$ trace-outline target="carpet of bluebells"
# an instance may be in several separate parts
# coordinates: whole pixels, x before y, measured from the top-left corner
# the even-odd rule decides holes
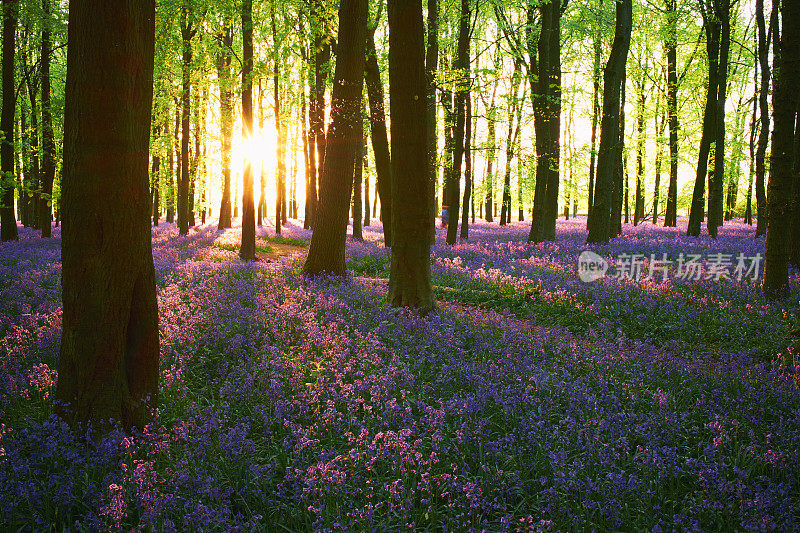
[[[578,257],[585,248],[585,219],[559,221],[555,243],[526,244],[528,224],[475,224],[468,240],[449,247],[440,228],[431,258],[434,289],[440,308],[426,317],[387,307],[385,295],[389,264],[379,224],[365,228],[365,242],[347,241],[349,279],[304,282],[299,275],[303,255],[245,264],[237,259],[238,228],[220,232],[209,224],[180,237],[172,224],[152,229],[161,333],[160,402],[153,422],[137,434],[76,435],[51,413],[60,339],[60,234],[47,241],[22,228],[20,242],[0,245],[0,530],[376,530],[603,531],[800,530],[800,369],[797,351],[800,281],[793,270],[790,294],[775,303],[763,299],[753,273],[736,279],[737,257],[763,254],[764,240],[740,222],[726,225],[718,239],[685,237],[683,229],[625,226],[623,236],[591,249],[613,264],[608,276],[588,284],[578,278]],[[624,258],[641,257],[643,272],[666,253],[675,263],[660,277],[624,276]],[[700,254],[706,274],[687,277],[678,262],[679,255]],[[304,245],[311,233],[290,223],[283,232]],[[274,229],[258,228],[259,245],[267,249]],[[720,254],[732,261],[720,272]]]

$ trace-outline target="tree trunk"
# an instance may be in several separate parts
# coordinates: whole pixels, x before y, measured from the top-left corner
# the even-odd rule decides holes
[[[720,44],[717,77],[716,105],[714,135],[714,171],[709,177],[709,195],[707,226],[710,236],[717,238],[717,228],[723,225],[723,197],[725,170],[725,105],[727,93],[727,74],[730,43],[730,0],[717,0],[714,4],[715,12],[714,16],[719,20]]]
[[[626,200],[627,192],[626,156],[624,156],[625,136],[625,113],[627,69],[623,69],[623,76],[621,84],[620,109],[619,117],[620,122],[619,131],[619,142],[616,146],[616,150],[614,166],[614,175],[612,191],[611,220],[611,235],[614,236],[620,235],[622,231],[623,200]]]
[[[485,193],[485,220],[488,222],[494,222],[493,213],[494,207],[493,203],[494,197],[494,166],[496,154],[496,149],[495,145],[496,139],[496,107],[495,100],[498,83],[498,75],[495,73],[491,98],[487,113],[487,127],[488,131],[487,138],[487,161],[486,172],[484,181]],[[499,68],[495,62],[495,70]]]
[[[42,229],[40,224],[43,208],[43,200],[41,195],[42,191],[42,185],[40,169],[38,125],[38,110],[37,101],[38,89],[36,80],[30,74],[26,76],[26,83],[28,91],[30,106],[30,127],[27,132],[27,137],[29,153],[29,162],[30,178],[28,181],[35,187],[35,193],[30,205],[32,212],[33,227],[36,229]],[[23,68],[25,68],[26,61],[23,61]]]
[[[469,74],[469,46],[471,9],[470,0],[461,0],[461,7],[459,19],[459,31],[457,45],[457,54],[453,66],[456,73],[455,90],[455,123],[453,131],[453,163],[449,181],[446,185],[448,195],[449,215],[449,220],[446,243],[455,244],[458,233],[458,218],[460,211],[460,181],[464,150],[466,122],[465,109],[466,100],[469,92],[470,79]]]
[[[431,184],[431,191],[435,190],[437,179],[438,140],[437,131],[436,75],[438,69],[439,41],[438,33],[439,29],[439,11],[438,0],[427,0],[427,46],[425,62],[426,76],[426,91],[427,113],[426,149],[428,156],[428,177]],[[431,244],[435,239],[435,216],[436,210],[435,195],[431,194],[430,199],[431,204],[429,212],[431,218],[430,231]]]
[[[637,82],[637,123],[636,156],[636,185],[633,223],[636,227],[640,221],[644,218],[644,202],[645,156],[645,105],[646,101],[645,88],[645,84],[647,64],[648,59],[645,59],[645,66],[639,65],[639,78]]]
[[[263,223],[263,218],[266,218],[267,211],[266,206],[266,197],[265,193],[266,181],[266,175],[263,160],[262,158],[259,167],[259,200],[257,208],[257,224],[260,228]],[[259,93],[258,100],[259,109],[258,116],[258,126],[259,136],[263,135],[264,121],[264,111],[262,82],[260,78],[258,89]],[[302,114],[304,122],[303,126],[304,132],[304,147],[306,147],[305,128],[305,90],[301,87]],[[308,170],[307,157],[307,151],[305,152],[306,160],[306,171]]]
[[[364,170],[363,164],[364,146],[363,137],[364,139],[363,116],[365,111],[362,97],[362,109],[359,113],[360,120],[356,122],[355,133],[359,140],[355,160],[354,167],[352,199],[352,238],[357,241],[363,241],[363,235],[361,223],[362,211],[362,186]]]
[[[766,150],[769,140],[768,136],[770,123],[768,97],[771,74],[769,60],[769,45],[773,27],[777,27],[777,8],[773,7],[770,24],[768,33],[765,25],[763,0],[756,0],[756,15],[758,30],[758,54],[761,73],[759,92],[760,126],[755,157],[756,173],[755,185],[756,193],[757,224],[756,233],[757,237],[765,234],[767,230],[765,179],[766,172],[765,165]]]
[[[538,53],[536,76],[531,76],[531,82],[537,161],[533,216],[531,229],[528,239],[529,243],[555,239],[555,232],[559,187],[561,85],[560,32],[561,0],[549,0],[538,5],[541,23],[541,28],[536,51],[532,49],[533,39],[528,37],[530,54],[532,58]],[[529,2],[529,17],[532,17],[535,9],[534,2]]]
[[[57,412],[74,424],[91,423],[96,428],[109,419],[120,421],[125,429],[144,427],[158,404],[159,348],[157,302],[149,220],[148,157],[153,82],[155,1],[139,0],[135,2],[71,2],[69,13],[64,139],[62,261],[63,329],[55,395]]]
[[[287,217],[286,208],[286,145],[287,129],[283,121],[279,87],[280,73],[280,42],[278,38],[275,10],[275,1],[270,6],[272,37],[273,35],[274,57],[273,82],[274,86],[274,106],[277,137],[276,142],[276,217],[275,222],[276,234],[281,234],[281,228]]]
[[[375,162],[376,176],[376,195],[380,195],[381,218],[383,222],[385,246],[390,247],[392,240],[391,211],[392,206],[391,197],[391,164],[385,115],[384,92],[377,60],[376,49],[373,35],[368,32],[365,71],[365,79],[368,98],[370,119],[370,134]],[[373,208],[377,207],[376,200]]]
[[[303,267],[303,276],[311,277],[324,273],[337,276],[345,276],[345,244],[349,202],[351,193],[355,159],[361,139],[356,134],[357,122],[361,120],[360,112],[363,82],[366,33],[367,0],[342,0],[339,9],[339,29],[338,50],[332,96],[331,114],[326,151],[320,183],[320,199],[315,217],[315,227],[306,261]],[[423,167],[420,176],[424,178],[426,174]],[[420,152],[424,156],[424,145]],[[419,137],[424,142],[424,134]]]
[[[51,42],[50,19],[50,0],[43,0],[42,7],[44,15],[41,46],[41,70],[42,132],[42,163],[41,190],[42,200],[39,213],[39,223],[43,238],[49,238],[51,234],[53,181],[55,177],[55,148],[53,126],[51,98],[50,54]]]
[[[220,50],[216,58],[216,67],[218,75],[220,96],[220,123],[221,145],[220,153],[223,185],[218,225],[218,229],[232,228],[231,177],[231,153],[233,126],[233,97],[231,87],[231,71],[233,36],[232,31],[232,21],[226,21],[224,29],[218,37]]]
[[[676,0],[665,0],[668,30],[665,42],[667,61],[667,88],[666,99],[669,133],[669,148],[670,160],[669,181],[664,226],[674,228],[677,224],[677,190],[678,168],[678,140],[679,126],[677,106],[678,78],[677,73],[677,21]]]
[[[465,164],[464,168],[465,184],[462,205],[460,240],[468,240],[469,236],[469,214],[470,200],[472,192],[473,179],[472,172],[472,148],[471,144],[472,134],[472,98],[468,92],[466,99],[465,108],[465,133],[464,140],[465,144],[464,149]]]
[[[435,307],[432,292],[430,272],[430,225],[432,218],[430,211],[431,179],[426,171],[429,167],[426,124],[428,113],[427,101],[422,97],[426,92],[426,79],[423,47],[424,41],[421,0],[389,0],[389,63],[392,157],[393,242],[390,267],[389,300],[393,307],[412,307],[425,314]],[[458,211],[452,211],[453,221],[457,220]]]
[[[0,132],[2,136],[0,148],[0,169],[5,176],[14,176],[14,138],[15,90],[14,72],[15,38],[18,4],[16,0],[3,0],[3,43],[2,66],[2,92],[3,98],[0,122]],[[0,184],[0,241],[18,240],[18,233],[16,219],[14,211],[14,189],[12,177],[6,186],[4,179]]]
[[[620,140],[620,98],[632,27],[632,0],[617,0],[616,5],[616,20],[615,33],[608,62],[604,71],[603,98],[603,108],[595,187],[594,201],[588,222],[588,243],[608,242],[611,235],[611,191],[616,157]]]
[[[800,98],[800,36],[800,0],[782,0],[781,5],[781,23],[780,41],[774,43],[776,67],[773,97],[773,115],[774,119],[767,204],[768,217],[763,290],[768,297],[776,298],[788,289],[788,267],[791,251],[791,220],[795,186],[798,180],[793,159],[794,151],[796,115]]]
[[[180,156],[180,172],[178,182],[177,212],[179,233],[183,235],[188,235],[189,219],[189,188],[190,184],[189,153],[190,127],[190,105],[192,49],[191,40],[197,31],[190,18],[188,0],[184,0],[181,10],[181,20],[180,24],[182,41],[182,82],[181,105],[181,133]]]
[[[599,114],[601,112],[599,99],[601,72],[602,30],[601,22],[602,14],[602,10],[598,7],[595,17],[595,24],[597,25],[594,32],[593,45],[594,58],[593,67],[592,119],[591,134],[590,166],[589,173],[588,194],[587,225],[594,203],[594,197],[596,173],[596,162],[597,152],[596,137]]]
[[[160,194],[159,185],[160,163],[161,161],[159,155],[154,155],[152,163],[152,211],[153,227],[158,226],[160,217]]]
[[[246,140],[252,139],[253,135],[252,85],[253,60],[253,39],[252,0],[242,0],[242,32],[243,37],[242,66],[242,138]],[[256,260],[255,251],[255,214],[254,191],[253,161],[247,153],[243,162],[242,227],[242,239],[239,254],[240,258],[245,261],[252,261]],[[276,106],[276,115],[279,114]]]
[[[716,141],[716,133],[717,95],[719,80],[720,23],[713,17],[713,13],[704,12],[703,16],[706,35],[706,42],[708,62],[708,75],[706,99],[697,167],[687,234],[691,236],[699,236],[705,208],[705,183],[712,143]]]
[[[665,109],[661,107],[661,92],[657,97],[655,118],[656,142],[657,148],[655,162],[655,180],[653,204],[653,216],[652,220],[654,225],[658,224],[661,177],[661,171],[663,160],[664,145],[663,138],[665,126],[666,126],[667,118]]]
[[[173,143],[172,132],[169,127],[171,118],[169,116],[169,112],[167,112],[167,116],[165,120],[165,134],[167,138],[167,149],[168,167],[167,184],[165,193],[166,211],[166,219],[168,223],[173,223],[175,215],[175,182],[173,174],[173,170],[178,171],[179,166],[174,159]],[[176,117],[179,116],[176,106]],[[177,119],[176,121],[176,132],[177,130]]]

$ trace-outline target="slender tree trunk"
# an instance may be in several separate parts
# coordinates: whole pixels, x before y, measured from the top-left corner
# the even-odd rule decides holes
[[[182,63],[181,123],[180,165],[181,169],[178,181],[178,190],[177,207],[179,234],[188,235],[189,219],[189,189],[190,183],[189,158],[190,122],[191,70],[193,53],[191,41],[197,30],[190,18],[188,0],[184,0],[181,11]]]
[[[706,31],[706,42],[708,62],[708,76],[706,101],[695,182],[693,192],[687,235],[699,237],[705,208],[705,182],[712,145],[716,138],[717,93],[719,81],[718,73],[719,69],[720,25],[712,15],[704,12],[704,24]]]
[[[42,122],[42,168],[41,185],[42,202],[40,208],[40,225],[43,238],[49,238],[51,234],[53,181],[55,177],[55,148],[53,126],[51,96],[50,56],[51,52],[50,9],[50,0],[43,0],[42,5],[44,17],[43,24],[40,62],[41,60]]]
[[[366,127],[362,134],[362,143],[361,148],[363,172],[363,196],[364,210],[363,227],[369,227],[371,223],[370,212],[370,186],[369,169],[368,146],[368,132]],[[370,118],[366,111],[365,106],[362,102],[363,123],[368,126]]]
[[[644,219],[644,199],[645,159],[646,155],[645,150],[645,105],[646,101],[645,90],[645,83],[647,64],[646,58],[644,67],[639,65],[640,69],[637,87],[637,123],[636,156],[636,184],[633,225],[637,226],[640,221]]]
[[[472,99],[469,92],[466,97],[465,108],[465,131],[464,140],[465,144],[464,148],[465,168],[464,166],[465,186],[463,195],[460,238],[462,240],[468,240],[469,236],[469,214],[470,200],[472,192],[472,184],[473,180],[472,171],[472,148],[471,144],[472,134]]]
[[[223,185],[218,227],[220,229],[230,228],[232,224],[231,179],[231,151],[233,127],[233,97],[231,89],[231,68],[233,39],[232,28],[232,21],[226,21],[225,28],[219,36],[220,51],[217,56],[216,63],[220,88],[220,123],[221,145],[220,153]]]
[[[367,0],[342,0],[339,9],[339,29],[338,50],[333,87],[331,113],[326,152],[320,183],[320,199],[315,217],[315,227],[306,261],[303,267],[303,276],[312,277],[324,272],[336,276],[345,276],[345,244],[349,202],[352,189],[353,171],[361,138],[356,135],[357,122],[361,120],[360,110],[362,95],[366,34]],[[424,158],[424,134],[419,137],[423,144],[420,153]],[[426,174],[423,166],[419,176],[425,180]],[[424,96],[424,86],[418,94]]]
[[[611,236],[611,192],[616,156],[620,139],[620,95],[623,82],[632,26],[632,0],[617,0],[616,5],[616,21],[615,34],[609,58],[604,73],[603,100],[603,108],[595,187],[594,201],[588,222],[589,233],[587,243],[608,242]]]
[[[484,181],[485,191],[485,204],[486,208],[485,215],[486,222],[493,222],[493,213],[494,207],[493,203],[494,191],[494,166],[496,154],[496,107],[495,100],[498,84],[498,76],[495,75],[490,103],[487,112],[487,127],[488,131],[487,138],[487,161],[486,172]],[[494,69],[498,68],[497,62]]]
[[[600,22],[601,14],[601,10],[598,8],[595,22],[597,27],[594,33],[593,46],[594,55],[593,74],[592,114],[590,164],[588,190],[588,208],[587,225],[594,202],[594,196],[596,169],[596,158],[597,154],[596,135],[599,115],[601,110],[600,108],[599,95],[600,91],[602,38]]]
[[[723,223],[723,197],[725,170],[725,105],[727,93],[727,80],[728,60],[730,44],[730,0],[716,0],[714,4],[715,16],[719,21],[720,38],[717,77],[716,102],[714,136],[714,171],[709,177],[709,196],[707,226],[710,236],[717,238],[717,230]]]
[[[259,167],[259,200],[257,206],[257,224],[260,228],[266,215],[266,197],[265,193],[266,181],[266,174],[262,158]],[[264,113],[262,80],[259,77],[258,94],[258,104],[259,108],[258,115],[258,126],[259,136],[263,135],[264,123]],[[301,94],[303,121],[305,116],[305,91],[301,86]],[[306,169],[308,169],[307,158],[307,151],[305,152],[306,160]],[[304,138],[304,148],[307,148],[305,136]],[[303,126],[305,134],[305,121]]]
[[[657,97],[656,104],[655,123],[657,151],[655,161],[655,180],[653,204],[653,225],[658,224],[659,206],[661,179],[661,171],[663,159],[664,145],[663,139],[664,131],[667,120],[665,109],[661,105],[661,93],[659,92]]]
[[[392,158],[393,241],[389,285],[389,301],[393,307],[412,307],[424,313],[434,309],[430,272],[430,213],[431,179],[426,171],[429,167],[427,129],[428,104],[417,95],[425,94],[426,82],[423,45],[424,41],[421,0],[389,0],[389,62]],[[459,211],[452,211],[452,219],[456,222]]]
[[[47,204],[43,202],[42,193],[42,179],[40,169],[40,157],[38,127],[38,107],[37,102],[38,84],[31,75],[27,75],[26,80],[30,104],[30,118],[31,122],[27,137],[30,152],[29,157],[29,167],[31,174],[30,183],[34,185],[35,189],[35,193],[30,205],[32,212],[32,220],[35,229],[42,229],[41,223],[42,214]]]
[[[160,164],[161,160],[159,156],[155,155],[152,162],[152,210],[153,226],[158,226],[160,218],[160,190],[159,186],[160,168]]]
[[[612,190],[611,222],[612,234],[614,236],[620,235],[622,231],[623,201],[627,204],[627,187],[626,156],[624,155],[625,139],[625,113],[627,69],[624,69],[621,86],[620,107],[619,119],[620,123],[619,132],[620,138],[616,148],[614,172],[614,178]],[[627,217],[627,205],[624,215]]]
[[[174,159],[173,142],[173,134],[169,127],[171,119],[168,112],[165,121],[165,133],[167,140],[167,145],[168,171],[165,195],[166,209],[166,219],[168,223],[173,223],[175,216],[175,180],[173,174],[173,170],[178,171],[179,166]],[[179,116],[176,109],[176,116]]]
[[[761,75],[759,92],[760,126],[755,157],[756,173],[755,187],[756,191],[757,221],[756,236],[764,235],[767,230],[765,179],[766,174],[765,159],[770,125],[768,95],[771,76],[769,60],[769,45],[773,27],[777,27],[777,8],[773,7],[769,31],[768,33],[765,26],[763,0],[756,0],[756,14],[758,30],[758,52]]]
[[[17,16],[18,4],[16,0],[3,0],[3,43],[2,66],[2,115],[0,119],[0,132],[2,136],[0,147],[0,169],[5,176],[14,176],[14,119],[16,103],[14,94],[16,90],[14,77],[15,35],[17,23]],[[14,189],[12,177],[7,186],[4,179],[0,184],[0,241],[18,240],[18,233],[16,219],[14,211]]]
[[[246,141],[253,138],[253,111],[252,107],[253,39],[252,0],[242,0],[242,32],[243,37],[242,66],[242,136]],[[242,237],[239,255],[243,261],[255,261],[255,214],[254,191],[253,162],[248,153],[244,158],[243,165],[242,226]],[[276,104],[276,115],[280,114]]]
[[[383,86],[381,80],[373,34],[368,32],[365,71],[365,79],[369,106],[370,122],[370,134],[375,162],[376,176],[376,197],[380,195],[381,219],[383,223],[385,246],[390,247],[392,242],[392,236],[391,211],[392,207],[391,196],[391,162],[385,114]],[[377,200],[372,205],[377,208]]]
[[[286,128],[283,122],[279,83],[280,79],[280,42],[278,38],[274,1],[270,6],[271,23],[274,51],[273,83],[274,89],[274,106],[277,137],[276,142],[276,215],[275,224],[276,234],[281,234],[281,229],[286,217],[286,199],[286,169],[285,165],[286,153]]]
[[[665,0],[668,33],[664,43],[667,59],[667,86],[666,99],[669,133],[669,152],[670,156],[668,193],[667,195],[664,227],[675,227],[677,223],[677,190],[678,168],[678,142],[679,124],[677,106],[678,78],[677,73],[677,21],[676,0]]]
[[[457,54],[453,66],[457,74],[455,93],[455,124],[453,132],[454,145],[453,154],[453,164],[449,182],[446,186],[448,192],[449,216],[447,239],[448,244],[455,244],[458,233],[458,224],[460,209],[460,183],[465,141],[466,118],[465,107],[470,85],[469,70],[469,46],[471,7],[471,0],[462,0],[459,21],[459,32],[457,44]]]
[[[149,222],[148,153],[153,83],[155,6],[153,0],[109,3],[71,2],[69,12],[66,94],[64,122],[64,151],[62,257],[63,329],[55,395],[57,412],[74,424],[90,422],[97,428],[110,419],[120,421],[125,429],[144,427],[158,403],[159,343],[155,279]]]
[[[800,20],[800,0],[782,0],[781,5],[781,21],[780,41],[774,42],[776,71],[773,98],[773,116],[772,145],[767,203],[767,232],[763,289],[767,297],[776,298],[788,289],[788,267],[791,254],[791,232],[794,189],[798,181],[794,160],[796,115],[800,98]]]
[[[364,127],[363,129],[364,102],[362,97],[361,103],[362,109],[359,113],[360,120],[357,121],[354,134],[358,137],[359,141],[357,145],[357,149],[354,166],[352,201],[352,236],[355,241],[363,241],[363,235],[361,223],[362,212],[363,208],[362,203],[362,185],[364,172],[363,161],[363,147]]]

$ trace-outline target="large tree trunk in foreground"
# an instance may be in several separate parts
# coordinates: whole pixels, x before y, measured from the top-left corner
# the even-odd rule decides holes
[[[62,255],[63,329],[56,390],[57,411],[73,424],[91,422],[95,427],[108,418],[120,421],[126,429],[143,426],[151,417],[151,410],[157,406],[159,353],[158,320],[149,218],[148,157],[153,82],[155,9],[153,0],[71,2],[69,15],[65,114]]]
[[[594,202],[588,222],[589,232],[587,242],[608,242],[611,236],[612,223],[611,218],[612,184],[620,139],[620,96],[630,42],[632,23],[632,0],[617,0],[616,5],[616,20],[615,35],[607,65],[604,74],[603,101],[603,112],[601,122],[601,132],[595,186]]]
[[[389,61],[392,161],[393,241],[390,272],[389,301],[394,307],[413,307],[424,313],[434,309],[430,272],[430,225],[432,221],[429,197],[433,192],[427,171],[428,166],[427,141],[427,119],[426,82],[423,46],[424,42],[421,0],[389,0]],[[458,211],[451,211],[451,219],[456,225]]]
[[[307,259],[303,267],[303,275],[309,277],[324,273],[339,276],[345,276],[345,243],[355,159],[361,139],[357,136],[356,123],[362,119],[360,115],[364,69],[367,7],[367,0],[341,0],[339,12],[339,38],[332,97],[331,115],[326,144],[326,151],[320,181],[320,196],[315,217],[314,230]]]
[[[14,135],[15,93],[16,89],[14,79],[15,34],[17,22],[17,0],[3,0],[3,18],[2,91],[3,96],[2,109],[2,116],[0,120],[0,132],[3,136],[0,147],[0,167],[4,176],[13,176],[14,170]],[[18,240],[18,233],[16,219],[14,212],[14,194],[13,177],[5,185],[6,179],[0,180],[0,241]]]
[[[775,42],[776,72],[773,99],[773,110],[774,124],[772,134],[772,150],[770,160],[770,175],[767,198],[767,235],[763,289],[768,297],[777,297],[788,288],[788,267],[791,249],[790,234],[793,197],[797,179],[793,160],[797,103],[800,96],[800,6],[800,0],[781,0],[781,23],[780,43]]]
[[[242,77],[242,137],[247,140],[252,139],[253,131],[252,84],[253,58],[253,39],[252,0],[243,0],[242,9],[243,50],[242,58],[243,62]],[[243,186],[242,239],[239,255],[242,260],[249,261],[255,260],[255,215],[254,192],[253,163],[248,153],[243,162]]]

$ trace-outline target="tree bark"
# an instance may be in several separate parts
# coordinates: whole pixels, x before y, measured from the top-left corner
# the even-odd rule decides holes
[[[533,215],[531,229],[528,239],[529,243],[555,239],[555,233],[559,188],[561,89],[560,22],[562,4],[560,0],[549,0],[538,5],[541,23],[541,30],[538,40],[536,53],[531,49],[532,39],[528,39],[531,58],[538,54],[536,64],[536,76],[531,76],[531,83],[537,160]],[[529,17],[533,16],[534,2],[529,2]]]
[[[716,102],[714,136],[714,171],[709,177],[709,194],[707,226],[710,236],[717,238],[717,230],[723,223],[723,195],[725,171],[725,105],[727,93],[727,80],[728,60],[730,45],[730,0],[715,0],[714,5],[714,15],[719,22],[720,43],[717,78]]]
[[[453,130],[453,159],[452,168],[446,188],[448,193],[449,219],[446,242],[451,245],[456,243],[458,232],[458,222],[460,210],[460,188],[461,170],[464,152],[466,122],[465,111],[466,100],[469,92],[470,79],[469,74],[469,47],[471,8],[470,0],[461,0],[461,7],[459,19],[459,29],[456,58],[453,64],[456,78],[455,85],[455,122]]]
[[[670,159],[669,172],[669,181],[664,223],[664,227],[675,227],[677,223],[677,190],[678,168],[678,142],[679,124],[677,106],[678,78],[677,73],[677,21],[676,0],[665,0],[668,29],[665,45],[667,60],[667,88],[666,99],[669,134],[669,155]]]
[[[363,116],[365,111],[362,97],[362,109],[359,113],[360,120],[356,122],[355,134],[360,140],[357,146],[357,151],[355,159],[354,168],[352,199],[352,238],[357,241],[363,241],[363,235],[361,221],[363,208],[362,201],[362,189],[364,169],[363,164],[364,146],[363,137],[364,139]]]
[[[373,35],[368,32],[365,71],[365,79],[369,106],[370,122],[370,133],[376,169],[376,193],[380,196],[381,218],[383,222],[385,246],[390,247],[392,241],[391,210],[392,206],[391,197],[391,164],[385,115],[384,92],[378,64],[374,39]],[[378,206],[376,201],[373,206]]]
[[[367,0],[342,0],[339,9],[339,29],[338,50],[332,96],[331,115],[326,150],[320,182],[320,198],[315,215],[315,227],[306,261],[303,267],[303,276],[313,277],[323,273],[343,277],[345,273],[345,244],[349,202],[352,189],[353,172],[360,139],[356,135],[357,121],[361,120],[360,110],[362,95],[366,34]],[[424,146],[420,154],[425,154]],[[426,176],[423,168],[421,176]]]
[[[602,10],[598,7],[595,17],[595,23],[597,26],[594,33],[593,44],[594,59],[593,66],[592,118],[590,162],[588,190],[587,224],[594,204],[594,196],[596,173],[596,163],[597,151],[596,138],[598,119],[601,111],[599,99],[601,73],[602,29],[601,22]]]
[[[149,221],[148,154],[153,83],[155,2],[151,0],[118,2],[71,2],[69,12],[66,94],[64,124],[64,147],[62,256],[63,328],[55,396],[57,412],[73,424],[92,423],[95,428],[108,419],[120,421],[125,429],[141,428],[149,421],[158,399],[159,343],[155,279]]]
[[[777,27],[777,9],[773,7],[769,30],[767,31],[764,18],[764,11],[763,0],[756,0],[756,15],[758,31],[758,54],[761,73],[759,93],[760,127],[755,158],[756,170],[755,188],[756,196],[757,224],[756,237],[766,234],[767,228],[765,182],[766,171],[765,164],[766,151],[769,140],[769,131],[770,123],[768,97],[769,87],[771,76],[769,60],[769,45],[773,27]]]
[[[41,201],[39,213],[39,223],[43,238],[51,238],[52,202],[53,183],[55,176],[55,148],[53,126],[51,96],[51,83],[50,66],[51,60],[50,4],[50,0],[42,0],[42,9],[44,15],[41,46],[41,78],[42,128],[42,150]]]
[[[389,0],[389,63],[392,157],[393,244],[390,270],[389,301],[393,307],[412,307],[424,314],[434,309],[430,272],[430,208],[431,182],[428,174],[427,131],[428,104],[424,96],[427,88],[423,47],[424,43],[421,0]],[[457,221],[458,211],[452,211],[453,222]]]
[[[594,201],[588,222],[588,243],[608,242],[611,236],[611,191],[616,157],[620,140],[620,94],[630,42],[632,23],[632,0],[617,0],[615,33],[609,58],[604,73],[603,100],[603,109],[595,188]]]
[[[178,182],[177,212],[179,233],[183,235],[188,235],[189,219],[189,188],[190,184],[189,159],[190,119],[191,66],[193,53],[191,41],[197,31],[190,16],[188,0],[184,0],[182,5],[180,26],[182,42],[182,81],[181,104],[181,133],[180,156],[180,172]]]
[[[4,176],[12,176],[10,180],[2,179],[0,183],[0,241],[18,240],[18,232],[16,219],[14,211],[14,187],[13,183],[14,165],[14,119],[16,103],[14,94],[16,90],[14,76],[15,36],[17,21],[17,14],[18,4],[16,0],[3,0],[3,43],[2,66],[2,91],[3,99],[0,120],[0,132],[3,136],[0,148],[0,169]]]
[[[252,0],[242,0],[242,32],[243,38],[242,67],[242,138],[246,141],[252,140],[253,134],[252,83],[253,63],[253,37]],[[255,261],[255,215],[254,192],[253,161],[247,153],[243,160],[242,231],[242,237],[239,255],[243,261]],[[279,114],[276,106],[276,115]]]
[[[463,195],[460,238],[462,240],[468,240],[469,236],[469,210],[473,184],[472,167],[472,148],[471,144],[472,134],[472,98],[468,92],[466,99],[465,108],[465,134],[464,138],[465,142],[464,150],[465,164],[464,168],[465,186]]]
[[[437,131],[436,75],[438,69],[439,41],[438,33],[439,29],[439,11],[438,0],[427,0],[427,46],[425,62],[426,76],[427,126],[426,137],[427,141],[426,148],[428,156],[428,176],[431,183],[431,191],[435,190],[437,179],[438,140]],[[436,210],[435,195],[430,194],[430,214],[432,218],[430,228],[432,244],[435,239],[435,216]]]
[[[218,75],[220,95],[220,123],[221,145],[220,153],[223,185],[218,226],[218,230],[232,227],[231,174],[231,154],[233,123],[233,109],[231,85],[231,69],[233,40],[232,27],[232,21],[225,21],[225,26],[218,38],[220,50],[216,58],[216,67]]]
[[[768,298],[776,298],[786,292],[788,285],[788,268],[791,251],[791,219],[795,185],[798,180],[795,173],[794,156],[795,128],[800,88],[800,0],[782,0],[781,5],[781,23],[780,41],[774,43],[776,71],[773,96],[773,114],[772,147],[770,161],[770,175],[767,199],[767,232],[763,289]]]

